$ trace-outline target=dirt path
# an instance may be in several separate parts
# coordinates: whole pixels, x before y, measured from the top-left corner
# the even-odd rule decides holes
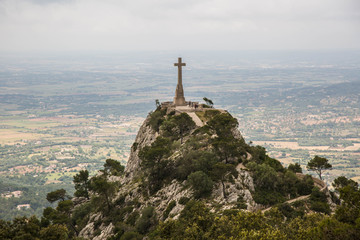
[[[301,196],[294,199],[291,199],[283,203],[290,203],[288,204],[298,201],[307,199],[311,196],[309,195],[304,195],[306,196]],[[262,209],[262,213],[264,213],[270,210],[273,206],[268,208],[267,208],[263,210]]]
[[[321,187],[320,191],[323,192],[327,187],[325,183],[319,179],[315,178],[313,178],[314,182],[314,185],[318,187]],[[289,201],[283,202],[285,203],[289,203],[289,204],[294,202],[304,200],[310,198],[310,195],[303,195],[305,196],[300,196],[296,198],[288,200]],[[273,207],[270,207],[263,210],[262,209],[262,213],[264,213],[270,210]],[[297,174],[298,176],[304,174]]]
[[[186,113],[190,116],[197,126],[202,127],[204,125],[202,121],[200,119],[196,114],[195,112],[188,112]]]

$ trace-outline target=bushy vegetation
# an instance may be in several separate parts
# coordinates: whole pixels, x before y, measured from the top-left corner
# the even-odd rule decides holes
[[[183,141],[183,137],[189,133],[189,132],[195,128],[195,124],[191,118],[187,113],[182,113],[178,115],[169,115],[166,119],[161,126],[161,128],[163,136],[168,137],[173,140],[181,139],[181,144]]]
[[[164,212],[163,216],[163,220],[165,220],[169,215],[171,211],[176,205],[176,201],[174,200],[172,200],[169,204]]]
[[[307,195],[311,193],[314,185],[314,183],[311,176],[305,176],[301,179],[298,178],[295,173],[301,170],[296,164],[289,169],[285,169],[278,160],[269,157],[263,147],[258,146],[254,147],[251,147],[250,151],[254,160],[246,162],[246,165],[252,173],[253,175],[255,186],[254,200],[258,203],[268,206],[283,202],[287,199],[296,197],[302,195]]]
[[[206,115],[209,119],[208,124],[199,129],[195,130],[195,124],[188,114],[184,113],[177,115],[166,115],[159,127],[161,135],[149,146],[147,146],[140,150],[139,156],[142,160],[142,166],[148,175],[146,184],[151,194],[160,189],[163,183],[170,182],[173,178],[182,181],[187,180],[188,184],[194,191],[194,196],[197,198],[207,197],[212,191],[214,183],[218,182],[222,182],[224,197],[226,194],[224,182],[236,175],[235,166],[240,163],[246,154],[245,150],[247,146],[243,139],[235,138],[233,134],[234,129],[238,126],[237,120],[227,113],[221,113],[217,110],[212,110]],[[180,148],[174,145],[179,138],[182,145],[180,149],[181,154],[177,157],[171,159],[171,155]],[[186,142],[182,142],[186,136]],[[217,137],[212,138],[213,134]]]
[[[150,113],[150,115],[149,124],[154,131],[158,132],[160,126],[165,119],[166,110],[162,110],[159,108],[157,108],[154,112]]]
[[[295,173],[302,173],[302,169],[299,163],[294,163],[296,164],[289,164],[288,169],[289,170]]]
[[[159,137],[150,145],[152,146],[147,146],[140,150],[139,156],[143,161],[141,162],[141,166],[148,174],[147,185],[151,194],[157,192],[161,188],[163,184],[165,179],[169,178],[173,171],[173,164],[168,158],[171,152],[171,142],[168,138]]]
[[[189,185],[193,188],[194,192],[194,197],[197,198],[205,197],[209,195],[212,191],[213,187],[213,182],[209,176],[205,173],[201,171],[197,171],[192,173],[187,177]]]
[[[327,201],[327,197],[325,193],[321,192],[319,188],[315,187],[314,187],[310,196],[310,209],[317,212],[320,212],[328,214],[331,212],[330,207]]]
[[[360,234],[359,227],[360,218],[359,205],[360,191],[357,182],[339,176],[334,182],[334,186],[342,203],[337,208],[334,215],[330,216],[319,213],[306,213],[305,208],[310,207],[311,210],[328,214],[330,210],[327,204],[327,196],[316,188],[312,188],[308,205],[301,201],[291,204],[285,203],[279,204],[264,214],[260,212],[246,212],[234,209],[218,213],[210,211],[204,202],[183,197],[179,200],[179,204],[186,204],[177,220],[170,219],[165,222],[158,223],[154,207],[150,206],[144,207],[141,212],[135,211],[142,205],[135,201],[125,202],[123,196],[109,206],[106,197],[106,192],[91,190],[90,200],[74,208],[73,204],[66,192],[62,189],[48,193],[47,200],[53,202],[58,202],[58,207],[45,209],[42,220],[35,217],[27,218],[17,218],[10,222],[0,220],[0,239],[78,239],[77,235],[87,222],[91,214],[100,210],[103,217],[94,223],[95,235],[101,232],[100,227],[112,223],[115,227],[111,240],[122,239],[142,239],[145,235],[152,239],[230,239],[234,237],[238,239],[354,239]],[[288,183],[295,179],[292,171],[275,167],[278,165],[270,166],[273,160],[269,161],[263,156],[264,163],[248,162],[248,166],[254,165],[260,181],[261,188],[266,188],[271,190],[277,180],[271,181],[271,177],[279,178],[281,173]],[[223,175],[221,169],[233,165],[222,162],[216,162],[214,167],[220,173],[216,174],[210,169],[207,173],[198,171],[189,174],[190,179],[197,175],[201,178],[211,176],[215,179],[220,179],[228,174]],[[163,219],[167,219],[170,212],[176,205],[176,201],[171,201],[164,212]],[[99,177],[106,175],[104,169],[102,175],[90,178],[90,189],[94,188]],[[313,179],[307,175],[293,185],[303,182],[307,186]],[[247,208],[243,198],[239,197],[238,201],[239,209]],[[110,175],[115,171],[109,170]],[[106,181],[105,177],[100,181]],[[295,187],[295,191],[299,189]]]
[[[253,212],[236,211],[229,214],[226,213],[217,215],[213,213],[206,207],[204,203],[197,201],[189,201],[178,220],[170,220],[159,224],[155,231],[150,235],[150,239],[270,239],[352,239],[356,239],[360,232],[359,227],[355,224],[350,224],[337,220],[333,215],[332,217],[316,213],[306,215],[295,211],[287,204],[280,205],[264,215],[260,212]]]

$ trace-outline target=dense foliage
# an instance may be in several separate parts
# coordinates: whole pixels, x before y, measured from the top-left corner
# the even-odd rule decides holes
[[[303,216],[298,216],[291,218],[287,218],[277,207],[265,214],[258,212],[231,211],[220,214],[214,214],[206,207],[204,203],[197,201],[189,201],[178,220],[170,220],[159,224],[155,231],[150,234],[150,239],[233,239],[267,239],[271,240],[276,239],[301,239],[305,240],[312,239],[357,239],[360,233],[359,225],[345,223],[336,219],[336,218],[317,213],[307,214]]]
[[[307,195],[311,193],[314,185],[312,177],[308,175],[300,179],[296,176],[295,172],[300,172],[299,166],[290,167],[290,169],[285,169],[278,160],[269,157],[263,147],[258,146],[250,148],[250,152],[253,156],[253,160],[245,163],[246,165],[253,174],[255,186],[254,200],[258,203],[269,206],[274,204],[281,203],[290,198],[294,198],[303,195]]]

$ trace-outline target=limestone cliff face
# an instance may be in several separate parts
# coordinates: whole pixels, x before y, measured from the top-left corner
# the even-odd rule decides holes
[[[225,184],[227,196],[224,198],[221,184],[219,183],[215,185],[211,198],[217,203],[223,205],[223,209],[232,208],[236,203],[239,195],[243,196],[247,204],[247,210],[255,210],[259,208],[259,205],[254,202],[251,194],[254,190],[254,185],[253,180],[249,173],[242,164],[237,164],[236,169],[238,172],[238,176],[233,183],[227,182]],[[138,155],[140,150],[144,147],[152,144],[160,134],[152,129],[149,125],[150,115],[149,115],[142,124],[139,130],[131,150],[130,156],[125,170],[126,176],[125,182],[133,182],[134,178],[141,169],[140,165],[141,161]],[[147,200],[143,202],[147,205],[155,206],[157,212],[161,214],[166,208],[169,202],[174,200],[178,201],[182,197],[187,197],[191,198],[193,191],[189,189],[184,190],[185,181],[181,183],[174,180],[169,185],[165,186],[153,196],[152,196]],[[135,192],[126,200],[130,201],[135,199],[140,200],[144,200],[142,195]],[[239,130],[235,128],[232,131],[233,136],[240,140],[244,140]],[[171,215],[177,216],[184,207],[178,206],[171,211]],[[132,189],[136,190],[136,187],[133,185]]]
[[[140,169],[140,163],[141,161],[138,155],[140,150],[144,147],[147,146],[151,145],[159,135],[159,133],[154,131],[149,125],[149,123],[150,115],[149,114],[141,126],[138,132],[135,140],[133,145],[132,145],[130,154],[126,167],[125,172],[128,178],[131,179]]]

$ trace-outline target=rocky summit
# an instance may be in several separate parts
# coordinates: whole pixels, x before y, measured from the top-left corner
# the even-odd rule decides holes
[[[81,212],[87,206],[93,210],[76,226],[81,229],[78,236],[88,239],[141,239],[146,236],[157,236],[149,234],[163,224],[181,220],[189,209],[199,203],[213,214],[220,216],[230,212],[267,212],[274,204],[302,201],[296,205],[288,207],[294,212],[310,210],[311,206],[306,204],[316,183],[320,189],[319,194],[323,196],[324,211],[330,211],[331,202],[329,193],[324,183],[319,180],[315,182],[311,176],[288,170],[277,160],[267,156],[264,148],[247,144],[238,129],[238,121],[225,110],[215,109],[204,104],[200,104],[196,107],[178,106],[163,104],[149,114],[140,128],[131,149],[131,153],[124,172],[120,174],[106,174],[105,169],[99,173],[97,177],[105,176],[106,180],[114,189],[108,193],[99,191],[93,193],[92,198],[81,197],[74,199],[75,205],[73,213]],[[162,239],[158,236],[154,238]]]

